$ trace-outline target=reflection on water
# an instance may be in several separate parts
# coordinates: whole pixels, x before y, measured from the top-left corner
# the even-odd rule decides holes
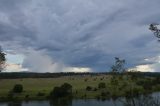
[[[8,106],[22,106],[22,102],[10,102],[9,101]]]
[[[124,106],[160,106],[160,100],[159,96],[144,95],[141,95],[135,98],[125,98],[125,101],[123,102],[124,104]]]
[[[50,105],[51,106],[72,106],[72,99],[70,98],[66,99],[58,99],[49,101]]]
[[[21,102],[12,102],[4,103],[0,103],[0,106],[160,106],[160,101],[159,97],[160,93],[155,93],[151,96],[142,96],[135,98],[120,98],[116,100],[111,100],[113,99],[103,101],[99,100],[93,100],[95,99],[87,100],[80,100],[64,99],[58,99],[51,101],[37,101]]]
[[[93,100],[94,99],[88,100],[74,100],[70,99],[66,100],[68,99],[64,99],[62,100],[46,101],[37,101],[21,102],[14,102],[4,103],[0,103],[0,106],[123,106],[122,103],[121,103],[117,101],[113,102],[112,100],[101,101]]]

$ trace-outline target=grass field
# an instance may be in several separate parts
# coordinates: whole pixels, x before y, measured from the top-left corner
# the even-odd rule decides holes
[[[77,95],[79,97],[85,94],[87,92],[84,92],[87,86],[97,87],[99,82],[105,82],[107,85],[108,79],[110,77],[106,76],[98,76],[94,77],[86,76],[71,76],[73,77],[69,77],[51,78],[35,78],[17,79],[1,79],[0,82],[0,97],[6,97],[8,95],[9,91],[11,91],[15,84],[22,84],[24,89],[24,91],[20,96],[30,95],[30,97],[36,97],[39,92],[42,92],[46,94],[47,96],[55,86],[59,86],[66,82],[72,85],[73,87],[73,92],[77,91],[78,92]],[[92,93],[94,92],[90,93],[87,94],[91,95],[96,95],[96,93]],[[103,77],[103,81],[102,79]]]
[[[45,99],[53,89],[55,86],[59,86],[66,82],[67,83],[71,84],[73,88],[73,94],[74,98],[83,98],[85,95],[88,99],[92,98],[96,98],[96,97],[101,95],[102,92],[110,91],[110,94],[117,96],[123,96],[125,91],[131,88],[131,87],[135,87],[139,89],[140,91],[144,91],[143,90],[142,86],[140,86],[136,85],[133,81],[125,80],[119,80],[119,84],[114,86],[110,84],[110,82],[111,76],[107,75],[102,75],[100,76],[76,76],[53,78],[33,78],[15,79],[1,79],[0,82],[0,98],[6,98],[9,93],[13,88],[15,84],[22,84],[24,89],[22,93],[20,94],[14,95],[18,98],[21,98],[22,100],[27,96],[25,95],[29,95],[30,98],[35,99]],[[106,87],[105,89],[98,89],[98,88],[98,84],[101,82],[105,82],[106,83]],[[93,89],[97,89],[99,90],[93,91],[95,90],[90,91],[86,91],[86,87],[90,85]],[[36,95],[40,92],[45,94],[45,96],[40,97]]]

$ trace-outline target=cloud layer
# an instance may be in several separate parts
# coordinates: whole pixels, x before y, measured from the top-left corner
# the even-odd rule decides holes
[[[133,67],[138,65],[153,64],[157,62],[153,61],[146,61],[145,58],[152,58],[158,56],[160,51],[159,48],[160,48],[159,44],[152,34],[148,29],[148,24],[155,22],[160,23],[160,13],[159,8],[160,1],[158,0],[151,1],[147,0],[122,0],[124,1],[116,0],[67,0],[69,1],[63,0],[16,0],[12,1],[0,0],[0,43],[4,49],[11,50],[26,56],[26,58],[23,63],[23,67],[28,68],[35,71],[39,71],[39,67],[43,70],[50,71],[55,70],[62,71],[60,68],[64,66],[71,67],[88,68],[94,71],[105,71],[110,68],[114,61],[114,57],[120,57],[126,59],[127,63],[126,67]],[[31,52],[34,50],[35,52]]]

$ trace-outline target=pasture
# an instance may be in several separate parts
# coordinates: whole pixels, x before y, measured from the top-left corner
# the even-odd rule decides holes
[[[10,92],[13,88],[15,84],[22,84],[23,86],[23,92],[19,94],[14,94],[14,96],[16,99],[25,100],[26,96],[27,97],[31,99],[46,99],[47,97],[54,88],[54,87],[59,86],[60,86],[65,83],[68,83],[72,85],[72,87],[73,97],[79,99],[85,99],[83,98],[89,99],[93,99],[103,97],[101,96],[108,97],[113,97],[126,96],[131,89],[137,93],[151,92],[156,91],[160,91],[160,85],[158,84],[151,86],[151,89],[145,88],[142,86],[144,82],[146,82],[150,87],[150,84],[154,78],[141,78],[131,79],[131,77],[123,76],[116,76],[116,77],[112,82],[112,76],[110,75],[98,75],[94,76],[90,75],[80,76],[81,75],[78,75],[74,76],[66,76],[55,78],[30,78],[10,79],[0,79],[0,99],[4,99],[7,98]],[[101,83],[101,82],[106,84],[106,87],[102,89],[100,89],[98,88],[98,84]],[[91,90],[86,90],[87,86],[91,87]],[[142,83],[142,85],[137,85],[138,83]],[[39,94],[44,94],[42,95],[37,95]],[[145,81],[150,81],[148,82]]]
[[[109,76],[75,76],[68,76],[68,77],[50,78],[33,78],[9,79],[1,79],[0,82],[0,97],[6,97],[10,91],[11,91],[15,84],[22,84],[24,89],[24,90],[21,95],[18,95],[18,96],[23,98],[24,97],[27,95],[28,95],[32,98],[37,98],[37,94],[40,92],[45,94],[47,96],[55,86],[59,86],[63,84],[64,83],[68,83],[72,85],[73,89],[73,94],[75,91],[77,95],[74,96],[77,97],[81,97],[86,94],[87,94],[89,98],[93,98],[93,96],[96,96],[98,92],[87,92],[86,89],[87,86],[92,86],[90,87],[96,88],[98,87],[98,83],[103,82],[105,82],[107,84],[109,80]]]

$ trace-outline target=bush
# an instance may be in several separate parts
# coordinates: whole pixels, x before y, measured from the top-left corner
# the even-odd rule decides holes
[[[25,95],[25,98],[28,99],[29,97],[29,95]]]
[[[72,86],[70,84],[66,83],[65,83],[61,86],[62,90],[66,91],[63,93],[70,94],[72,93]]]
[[[101,96],[104,97],[108,95],[104,92],[101,92]]]
[[[65,83],[59,87],[55,87],[51,93],[50,92],[50,97],[56,98],[54,97],[58,98],[62,97],[71,96],[72,94],[72,86],[70,84],[66,83]]]
[[[152,87],[154,84],[152,80],[139,80],[141,81],[137,81],[136,84],[143,87],[143,89],[148,91],[152,90]]]
[[[98,100],[99,100],[102,98],[98,95],[94,97]]]
[[[38,92],[37,96],[45,96],[45,93],[41,92]]]
[[[106,88],[106,84],[103,82],[102,82],[98,84],[98,87],[99,89]]]
[[[13,89],[13,92],[16,93],[21,93],[23,90],[23,85],[19,84],[16,84]]]
[[[96,81],[97,79],[98,78],[94,78],[93,81]]]
[[[9,100],[13,99],[14,95],[12,92],[9,92],[8,97],[8,99],[11,99]]]
[[[99,89],[95,88],[94,87],[93,91],[97,91]]]
[[[91,91],[92,89],[92,87],[91,86],[87,86],[86,89],[87,91]]]
[[[87,78],[83,80],[86,82],[89,80]]]
[[[127,90],[125,93],[125,97],[129,98],[136,97],[140,96],[142,90],[139,88],[134,88]]]

